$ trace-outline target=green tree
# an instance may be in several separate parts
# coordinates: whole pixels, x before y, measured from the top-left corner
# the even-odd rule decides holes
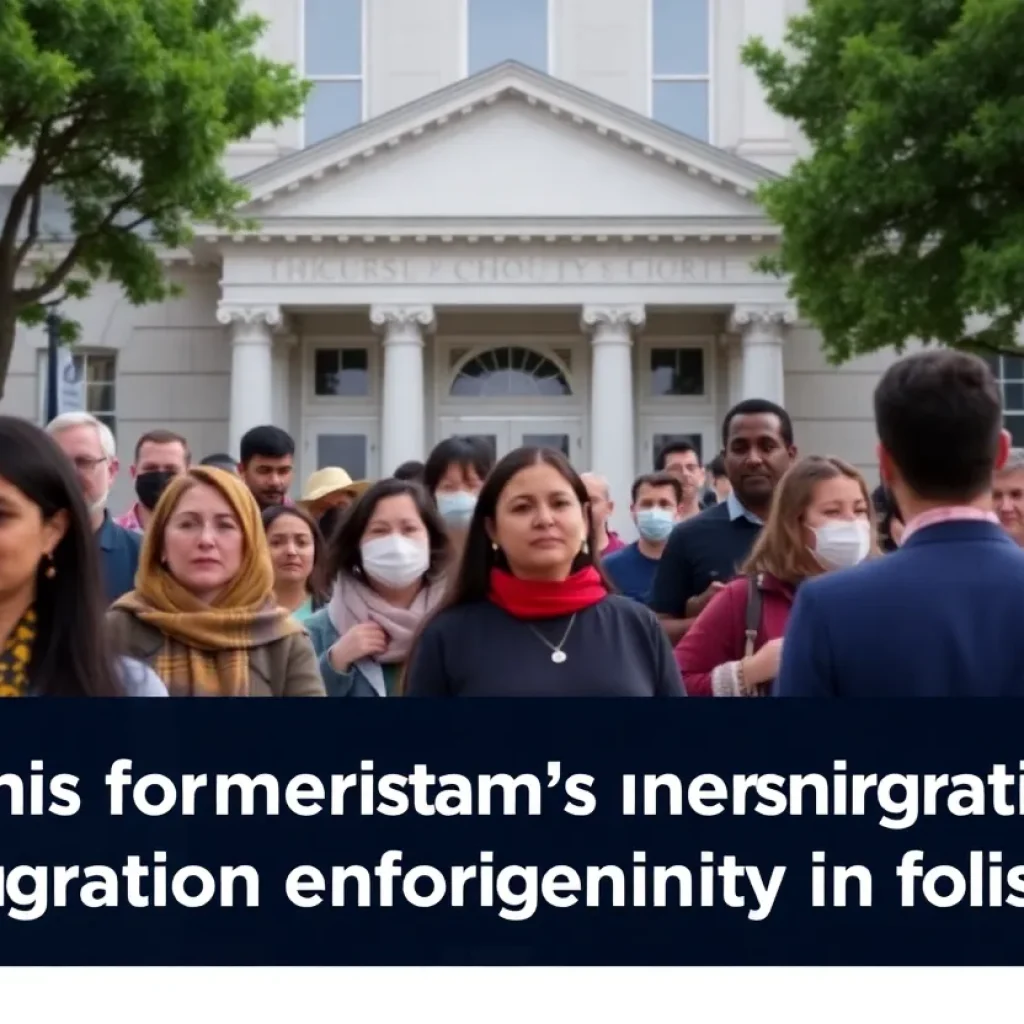
[[[788,177],[764,186],[763,205],[785,232],[778,255],[763,262],[763,269],[790,276],[792,296],[822,331],[825,353],[833,363],[892,346],[898,351],[912,338],[986,352],[1015,350],[1015,330],[1024,315],[1024,60],[1024,0],[810,0],[806,14],[790,21],[784,53],[753,39],[744,48],[743,61],[757,73],[773,109],[799,125],[814,151],[796,163]],[[973,313],[982,316],[980,328],[971,323]]]
[[[26,168],[0,224],[0,398],[9,366],[17,322],[40,323],[48,306],[68,296],[82,298],[97,279],[114,280],[133,304],[160,301],[177,291],[163,273],[157,249],[178,247],[190,241],[189,222],[240,227],[235,211],[246,192],[224,174],[220,162],[229,143],[247,138],[261,124],[277,124],[299,113],[307,90],[290,65],[274,63],[254,51],[266,24],[241,12],[241,0],[0,0],[0,157],[22,157]],[[44,204],[49,196],[63,205],[71,225],[65,238],[48,237]],[[72,341],[79,327],[69,322],[64,333]]]

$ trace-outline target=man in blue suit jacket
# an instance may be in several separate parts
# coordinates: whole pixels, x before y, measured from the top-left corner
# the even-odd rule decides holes
[[[801,585],[787,628],[776,692],[782,696],[1024,696],[1024,552],[1005,534],[991,510],[992,473],[1006,461],[1010,438],[1002,428],[1000,392],[986,364],[973,356],[949,350],[931,350],[902,359],[886,372],[874,393],[880,469],[904,516],[905,529],[900,550],[848,570],[830,573]]]

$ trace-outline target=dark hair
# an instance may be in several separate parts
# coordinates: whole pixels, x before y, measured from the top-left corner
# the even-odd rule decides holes
[[[878,524],[879,540],[879,546],[885,552],[890,553],[896,550],[898,546],[892,536],[892,523],[897,522],[903,522],[903,517],[893,494],[883,483],[872,494],[872,502]]]
[[[415,482],[386,478],[374,484],[349,508],[330,539],[324,561],[324,581],[332,583],[341,574],[366,582],[362,564],[360,546],[365,531],[379,502],[388,498],[405,495],[411,498],[428,533],[430,552],[430,562],[426,578],[434,580],[442,575],[449,561],[449,541],[444,525],[425,489]]]
[[[187,440],[181,434],[165,429],[157,429],[144,433],[137,441],[134,452],[134,462],[138,462],[141,450],[146,443],[163,444],[169,444],[176,443],[181,445],[183,449],[186,463],[190,462],[191,454]]]
[[[425,466],[422,462],[411,460],[403,463],[394,471],[393,476],[394,479],[405,481],[412,481],[423,484]]]
[[[270,425],[253,427],[243,435],[240,444],[240,463],[245,466],[255,457],[274,458],[294,456],[295,446],[293,438],[281,428]]]
[[[975,355],[944,349],[921,352],[901,359],[885,371],[873,395],[878,440],[894,462],[908,487],[923,499],[938,501],[972,501],[991,487],[1002,425],[1001,401],[998,386],[987,364]]]
[[[211,466],[217,468],[226,468],[233,472],[237,470],[237,461],[230,455],[226,453],[216,453],[207,456],[201,460],[200,466]]]
[[[304,509],[296,505],[276,505],[264,509],[261,514],[264,529],[269,535],[269,529],[276,520],[284,516],[291,516],[303,522],[311,531],[314,550],[313,567],[306,584],[306,588],[316,606],[322,605],[326,600],[329,589],[323,569],[325,554],[325,541],[317,523]]]
[[[430,453],[424,466],[423,484],[432,497],[450,466],[457,465],[465,469],[472,469],[481,480],[485,480],[493,468],[494,464],[489,449],[479,441],[466,437],[450,437],[437,444]]]
[[[681,504],[683,500],[683,490],[682,485],[678,478],[668,472],[657,472],[638,476],[633,482],[631,492],[631,503],[635,504],[640,490],[643,486],[658,487],[671,487],[676,495],[677,504]]]
[[[482,601],[487,598],[491,568],[508,568],[503,553],[494,550],[486,528],[488,520],[494,521],[499,498],[509,481],[523,470],[535,465],[548,465],[557,471],[571,487],[582,507],[587,530],[587,550],[578,555],[572,566],[573,573],[591,565],[598,570],[610,592],[615,592],[614,586],[607,580],[599,562],[595,529],[588,512],[589,500],[584,483],[565,457],[553,449],[534,447],[522,447],[512,451],[502,458],[487,477],[480,492],[464,544],[463,554],[443,607],[452,607]]]
[[[722,433],[722,442],[723,448],[728,447],[729,432],[732,421],[738,416],[757,415],[769,415],[774,416],[779,420],[781,436],[786,446],[792,446],[794,442],[794,433],[791,418],[787,411],[779,405],[768,400],[752,398],[744,400],[734,405],[727,413],[723,422]]]
[[[724,458],[719,454],[709,461],[706,467],[706,471],[715,479],[721,478],[727,476]]]
[[[677,440],[668,443],[661,448],[657,455],[655,462],[655,471],[662,472],[665,470],[668,457],[674,454],[682,454],[693,453],[697,458],[698,464],[702,462],[700,453],[694,444],[685,440]]]
[[[45,575],[51,564],[42,559],[37,567],[35,608],[37,633],[28,670],[28,684],[33,693],[50,696],[119,696],[125,693],[107,637],[104,615],[107,606],[102,587],[98,547],[83,496],[69,460],[50,435],[31,423],[11,416],[0,416],[0,475],[39,508],[44,522],[63,510],[68,516],[68,528],[52,553],[53,578]]]

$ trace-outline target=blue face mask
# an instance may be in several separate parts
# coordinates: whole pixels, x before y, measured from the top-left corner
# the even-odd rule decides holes
[[[670,510],[659,508],[651,508],[638,511],[636,520],[639,533],[643,539],[652,542],[660,542],[667,539],[675,525],[675,516]]]
[[[466,491],[456,492],[438,492],[435,496],[440,515],[449,526],[463,528],[468,526],[472,518],[477,502],[476,496]]]

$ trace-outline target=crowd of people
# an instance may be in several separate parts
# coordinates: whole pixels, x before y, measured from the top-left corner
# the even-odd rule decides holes
[[[120,463],[109,427],[85,412],[60,415],[43,429],[9,416],[0,421],[0,696],[844,696],[1013,695],[1024,692],[1024,647],[1016,647],[1015,619],[1024,591],[1024,451],[1010,448],[996,383],[983,360],[939,348],[906,357],[885,372],[874,394],[881,485],[873,491],[853,465],[828,454],[800,454],[787,410],[766,400],[748,399],[731,408],[722,424],[722,452],[705,466],[694,445],[670,443],[626,495],[611,494],[599,467],[581,474],[556,450],[521,447],[497,461],[473,438],[446,438],[420,463],[405,463],[385,480],[354,480],[342,466],[320,468],[292,501],[295,444],[286,431],[268,424],[247,432],[237,458],[221,453],[195,461],[185,438],[169,430],[150,431],[136,441],[130,468],[137,500],[116,519],[107,506]],[[608,526],[617,501],[627,501],[638,539],[628,543]]]

